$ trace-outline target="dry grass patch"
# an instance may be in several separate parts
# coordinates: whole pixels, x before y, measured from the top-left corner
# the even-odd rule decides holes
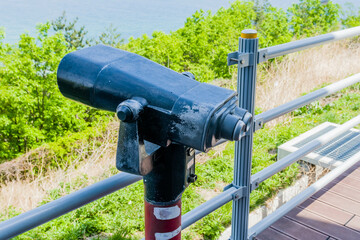
[[[77,190],[111,176],[115,165],[116,142],[114,140],[117,134],[118,122],[115,121],[110,123],[108,129],[102,139],[102,145],[90,154],[86,154],[86,159],[80,157],[68,167],[64,169],[57,169],[48,171],[45,175],[28,175],[31,177],[26,177],[22,174],[18,174],[14,175],[14,168],[19,165],[23,166],[32,167],[27,161],[28,154],[8,163],[0,165],[3,171],[9,171],[12,177],[0,184],[0,212],[5,212],[11,206],[21,211],[28,211],[38,206],[38,204],[46,198],[51,190],[60,188],[61,194],[65,195],[69,192]],[[87,179],[80,185],[73,185],[72,183],[83,178]],[[93,141],[97,141],[95,138]]]
[[[291,54],[287,56],[281,61],[275,61],[273,65],[268,69],[262,68],[258,73],[258,78],[256,98],[256,106],[265,111],[295,99],[304,93],[308,92],[321,85],[335,82],[360,72],[360,63],[359,59],[360,51],[360,43],[354,41],[346,40],[325,45],[315,48]]]

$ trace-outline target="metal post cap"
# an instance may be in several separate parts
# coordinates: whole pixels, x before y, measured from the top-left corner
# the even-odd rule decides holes
[[[241,34],[241,38],[250,39],[258,38],[257,37],[257,31],[252,29],[246,29],[242,31]]]

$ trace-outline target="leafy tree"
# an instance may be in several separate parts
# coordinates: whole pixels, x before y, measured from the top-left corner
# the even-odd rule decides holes
[[[105,28],[105,31],[99,35],[99,40],[98,40],[93,41],[97,44],[101,43],[110,46],[120,48],[123,44],[125,39],[121,38],[121,34],[118,31],[117,27],[115,27],[111,24],[109,27]]]
[[[259,21],[257,25],[257,29],[259,37],[259,45],[262,47],[266,47],[280,44],[285,43],[291,41],[293,35],[291,31],[290,32],[290,27],[288,22],[286,13],[281,9],[276,8],[271,6],[266,6],[263,10],[261,21]]]
[[[347,9],[343,9],[342,14],[342,16],[345,16],[340,20],[342,21],[342,25],[348,28],[353,27],[360,26],[360,10],[356,11],[354,9],[356,8],[351,4],[347,4]]]
[[[211,12],[198,11],[191,17],[186,20],[184,27],[168,35],[160,32],[154,32],[151,39],[146,35],[137,39],[130,38],[128,43],[123,48],[147,57],[176,71],[192,71],[199,81],[208,81],[220,77],[228,77],[231,75],[226,64],[228,53],[237,49],[238,42],[238,38],[242,29],[251,27],[255,14],[252,8],[254,3],[235,1],[228,10],[223,8],[213,15]]]
[[[80,26],[82,27],[77,28],[78,18],[76,18],[72,21],[69,21],[66,17],[66,15],[65,10],[62,15],[51,22],[51,25],[54,31],[59,32],[60,30],[63,34],[68,45],[69,49],[75,48],[76,49],[82,48],[90,45],[90,43],[87,36],[88,32],[88,31],[85,30],[85,26]]]
[[[299,37],[304,36],[309,37],[315,34],[327,33],[331,31],[340,27],[339,22],[339,12],[340,6],[329,1],[327,4],[322,4],[320,0],[300,0],[299,4],[293,4],[288,10],[290,22],[291,27],[293,31],[295,37]]]
[[[61,33],[57,33],[50,36],[48,33],[51,26],[49,23],[37,26],[38,34],[37,39],[26,34],[22,34],[17,45],[5,47],[6,54],[0,56],[0,159],[10,159],[14,157],[18,154],[39,145],[44,142],[53,141],[59,136],[65,135],[67,131],[80,131],[102,114],[97,111],[89,108],[66,99],[62,96],[58,89],[56,81],[56,71],[59,63],[62,58],[68,51],[68,45]]]
[[[268,0],[252,0],[253,4],[253,9],[256,15],[255,19],[254,20],[254,24],[257,28],[259,24],[261,24],[265,19],[265,12],[271,5]]]
[[[124,44],[124,40],[121,35],[118,31],[118,29],[111,24],[110,26],[106,27],[104,32],[99,35],[98,39],[94,38],[88,38],[88,32],[84,26],[77,27],[78,19],[76,17],[73,21],[69,21],[66,16],[64,11],[62,15],[51,22],[52,27],[55,32],[63,32],[65,39],[68,43],[69,49],[79,49],[84,47],[102,43],[111,46],[119,48]]]

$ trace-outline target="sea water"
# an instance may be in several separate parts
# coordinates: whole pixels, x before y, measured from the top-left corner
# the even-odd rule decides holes
[[[121,34],[122,38],[127,39],[131,36],[138,37],[144,34],[151,35],[152,31],[159,30],[168,33],[177,29],[183,26],[186,18],[191,16],[197,10],[201,9],[208,11],[216,12],[221,7],[229,7],[233,0],[106,0],[102,1],[98,0],[0,0],[0,27],[5,28],[6,36],[5,42],[14,43],[19,39],[20,34],[27,32],[31,34],[35,34],[35,28],[36,24],[53,20],[60,16],[65,11],[69,20],[79,17],[78,26],[85,25],[90,37],[95,37],[99,35],[108,27],[112,24]],[[277,7],[281,7],[285,9],[298,0],[270,0],[271,4]],[[350,2],[358,8],[360,5],[360,0],[334,0],[344,6],[346,2]]]

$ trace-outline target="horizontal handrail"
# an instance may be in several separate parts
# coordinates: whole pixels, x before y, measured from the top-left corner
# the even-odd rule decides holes
[[[257,115],[256,114],[255,121],[258,125],[259,122],[261,125],[272,120],[277,118],[283,115],[293,111],[310,103],[323,97],[329,96],[330,95],[352,85],[360,82],[360,73],[344,79],[320,89],[298,98],[294,100]]]
[[[259,185],[259,184],[290,165],[301,158],[305,156],[309,153],[324,145],[353,127],[360,124],[360,114],[358,116],[348,121],[337,128],[334,129],[318,138],[313,140],[294,152],[281,159],[268,167],[262,170],[251,176],[251,190],[256,189]]]
[[[261,221],[249,229],[249,239],[251,239],[263,231],[274,223],[290,211],[310,197],[312,195],[317,192],[322,188],[339,176],[358,162],[360,161],[360,152],[347,160],[339,166],[326,175],[303,191],[272,213],[266,217]]]
[[[347,29],[338,31],[317,36],[282,44],[258,50],[260,54],[259,57],[259,62],[261,62],[277,57],[302,50],[320,45],[334,41],[352,37],[360,35],[360,27],[355,27]]]
[[[0,223],[0,239],[6,239],[14,237],[20,234],[56,218],[80,207],[91,202],[116,191],[125,187],[142,179],[143,177],[126,173],[120,173],[82,189],[53,201],[34,209],[19,215],[15,217]]]
[[[241,187],[241,189],[234,187],[230,187],[230,188],[213,198],[209,200],[182,216],[182,229],[184,229],[219,208],[232,200],[233,200],[234,196],[238,192],[243,190]],[[238,198],[242,197],[240,193],[237,198]]]

